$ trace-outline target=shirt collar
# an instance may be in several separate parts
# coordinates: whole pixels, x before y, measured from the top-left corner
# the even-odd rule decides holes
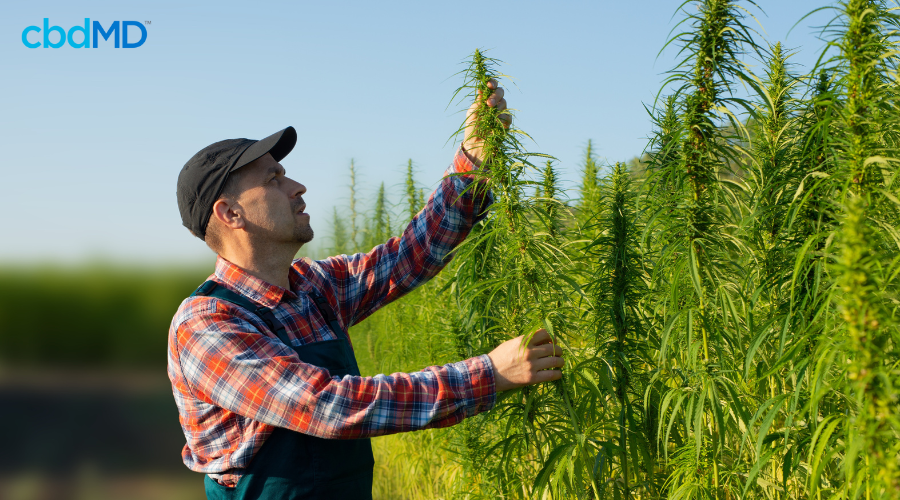
[[[269,283],[248,273],[241,268],[218,255],[214,274],[220,282],[256,303],[269,308],[274,308],[285,299],[290,300],[296,298],[296,294],[292,291]],[[295,270],[291,267],[289,281],[292,287],[296,287]]]

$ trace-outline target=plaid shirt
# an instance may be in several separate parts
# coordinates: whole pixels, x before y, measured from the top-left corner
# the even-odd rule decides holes
[[[258,316],[230,302],[196,295],[182,302],[171,324],[168,341],[168,372],[186,441],[182,454],[183,462],[192,470],[209,474],[223,484],[233,485],[276,426],[324,438],[335,439],[361,438],[451,425],[493,407],[496,397],[493,368],[487,355],[411,373],[396,373],[391,375],[331,377],[327,370],[301,362],[293,350],[279,341]],[[292,344],[297,346],[336,338],[307,295],[314,288],[329,301],[345,330],[434,276],[446,264],[449,251],[463,240],[490,201],[488,196],[466,189],[473,181],[473,176],[447,176],[403,233],[367,253],[332,257],[322,261],[294,260],[289,273],[290,290],[263,282],[219,256],[212,280],[268,308],[283,325]],[[446,174],[469,172],[475,167],[460,150]]]

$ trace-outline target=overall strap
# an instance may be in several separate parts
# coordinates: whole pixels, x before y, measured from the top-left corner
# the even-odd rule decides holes
[[[328,302],[317,290],[314,290],[309,292],[309,296],[317,307],[320,313],[326,320],[336,336],[341,337],[339,336],[349,337],[340,325],[337,319],[337,316],[333,309]]]
[[[285,345],[292,347],[287,335],[284,327],[277,319],[269,308],[262,306],[258,306],[245,297],[226,288],[211,280],[207,280],[190,296],[207,296],[227,301],[239,306],[252,312],[262,319],[266,324]]]

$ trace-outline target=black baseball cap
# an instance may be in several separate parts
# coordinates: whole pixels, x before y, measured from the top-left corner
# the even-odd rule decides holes
[[[234,171],[269,153],[276,161],[280,161],[290,153],[297,141],[296,130],[290,126],[261,140],[239,139],[230,139],[217,142],[204,148],[194,155],[184,166],[179,175],[177,185],[177,200],[183,223],[192,233],[205,240],[206,231],[212,212],[212,206],[222,193],[229,174]]]

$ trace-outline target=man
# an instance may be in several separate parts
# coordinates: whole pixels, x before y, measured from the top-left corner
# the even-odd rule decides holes
[[[505,342],[488,354],[418,372],[361,377],[346,329],[434,276],[446,263],[450,250],[463,240],[491,202],[484,190],[466,189],[476,180],[469,173],[481,164],[481,142],[472,132],[474,104],[467,116],[466,138],[441,184],[402,234],[362,255],[332,257],[322,261],[292,260],[301,246],[314,238],[303,197],[307,187],[287,177],[280,162],[297,143],[292,126],[262,140],[235,139],[217,142],[198,152],[183,168],[178,178],[178,202],[184,225],[219,255],[214,275],[180,305],[169,330],[168,371],[187,442],[181,455],[188,468],[204,473],[207,498],[371,499],[373,462],[369,437],[450,425],[494,407],[497,392],[561,377],[562,354],[542,329],[526,344],[522,337]],[[488,104],[504,111],[503,90],[492,80]]]

